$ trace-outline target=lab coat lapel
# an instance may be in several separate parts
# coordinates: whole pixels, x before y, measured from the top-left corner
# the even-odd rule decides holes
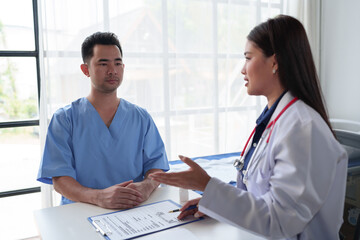
[[[249,162],[248,167],[248,174],[251,174],[254,170],[258,164],[262,156],[268,145],[266,142],[268,136],[270,131],[268,130],[270,129],[265,129],[257,146]]]
[[[261,141],[257,146],[249,162],[248,167],[247,176],[243,177],[248,178],[254,171],[261,160],[265,151],[268,146],[266,142],[268,137],[270,133],[270,127],[269,129],[265,129],[261,137]],[[286,105],[294,98],[290,92],[287,92],[282,98],[278,104],[275,110],[270,119],[269,123],[275,119]]]
[[[270,119],[269,123],[275,119],[284,108],[294,97],[289,91],[285,93],[285,94],[281,99],[276,108]]]

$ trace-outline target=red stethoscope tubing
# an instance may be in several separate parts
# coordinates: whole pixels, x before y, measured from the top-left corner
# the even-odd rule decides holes
[[[268,143],[273,130],[274,126],[276,122],[285,111],[294,103],[299,99],[296,97],[294,97],[282,110],[273,121],[270,122],[266,128],[267,129],[271,127],[271,129],[268,137],[266,143]],[[244,154],[248,144],[250,140],[254,134],[256,129],[256,127],[255,127],[252,132],[247,141],[242,152],[241,153],[240,157],[243,157]]]

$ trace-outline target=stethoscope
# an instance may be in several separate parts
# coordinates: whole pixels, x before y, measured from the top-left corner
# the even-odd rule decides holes
[[[269,140],[276,122],[285,111],[294,103],[299,99],[296,97],[294,97],[281,111],[274,120],[269,123],[264,131],[263,136],[265,132],[270,130],[270,132],[266,141],[266,143],[269,143]],[[246,143],[242,152],[241,151],[240,159],[235,159],[233,165],[237,170],[238,171],[242,171],[244,167],[244,157],[248,144],[252,138],[256,130],[256,125],[246,142]],[[253,159],[257,152],[258,148],[257,146],[256,148],[249,163],[246,171],[243,171],[244,181],[246,185],[246,181],[245,176],[248,170],[249,169]],[[258,147],[261,143],[263,138],[262,137],[257,145]]]

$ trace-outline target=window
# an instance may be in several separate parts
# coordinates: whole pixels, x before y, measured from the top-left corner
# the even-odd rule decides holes
[[[22,1],[0,3],[0,150],[1,154],[0,163],[0,206],[3,217],[0,221],[0,225],[4,227],[0,234],[0,239],[21,238],[37,235],[33,220],[33,210],[41,207],[39,183],[35,181],[40,157],[39,124],[39,53],[37,15],[37,8],[36,1],[20,0]],[[16,231],[16,226],[23,226],[22,231]]]
[[[117,34],[123,47],[125,69],[124,80],[118,91],[119,96],[147,109],[154,119],[165,143],[169,159],[176,160],[179,153],[191,157],[229,152],[241,151],[242,144],[254,125],[256,118],[265,105],[264,99],[247,95],[241,71],[244,61],[243,52],[247,34],[257,23],[281,12],[283,1],[237,0],[232,1],[216,0],[144,0],[124,1],[120,0],[90,1],[77,1],[76,6],[71,0],[63,0],[60,5],[57,1],[43,1],[45,12],[49,14],[43,16],[44,36],[47,40],[45,45],[47,98],[49,119],[58,108],[66,105],[80,97],[86,96],[89,91],[89,80],[81,73],[79,66],[82,62],[80,54],[81,43],[89,35],[97,31],[111,31]],[[74,13],[82,11],[81,16]]]
[[[79,67],[81,63],[80,47],[84,38],[96,31],[111,31],[117,34],[123,47],[125,67],[124,81],[118,92],[119,96],[147,109],[155,120],[166,146],[169,159],[174,161],[179,153],[191,157],[229,152],[240,151],[243,143],[265,103],[264,99],[247,95],[241,71],[244,62],[243,51],[247,35],[250,29],[261,21],[282,12],[283,0],[135,0],[131,1],[121,0],[62,0],[19,0],[0,3],[0,150],[2,154],[0,161],[0,212],[6,216],[0,223],[7,231],[0,231],[0,239],[32,237],[37,234],[33,219],[33,211],[40,207],[40,188],[36,176],[41,156],[39,135],[47,129],[46,121],[39,127],[39,118],[49,120],[55,111],[80,97],[86,96],[90,89],[88,79],[83,76]],[[40,116],[39,110],[40,96],[40,70],[42,87],[47,90],[41,93],[46,105]],[[43,40],[43,46],[39,47],[39,38]],[[18,225],[22,225],[22,231],[16,231]],[[43,63],[40,68],[40,59]]]

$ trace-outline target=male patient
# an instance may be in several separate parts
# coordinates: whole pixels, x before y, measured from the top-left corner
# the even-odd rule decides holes
[[[61,204],[76,202],[85,202],[112,209],[130,208],[136,206],[147,199],[151,193],[160,184],[147,177],[150,173],[161,171],[167,171],[169,167],[163,142],[153,121],[147,111],[117,96],[117,90],[123,79],[124,67],[122,50],[118,39],[115,34],[107,32],[97,32],[86,38],[82,45],[82,57],[84,62],[81,66],[81,70],[91,81],[91,90],[89,95],[73,102],[69,105],[58,110],[53,116],[49,126],[42,160],[39,171],[37,180],[49,184],[53,183],[55,190],[62,195]]]

